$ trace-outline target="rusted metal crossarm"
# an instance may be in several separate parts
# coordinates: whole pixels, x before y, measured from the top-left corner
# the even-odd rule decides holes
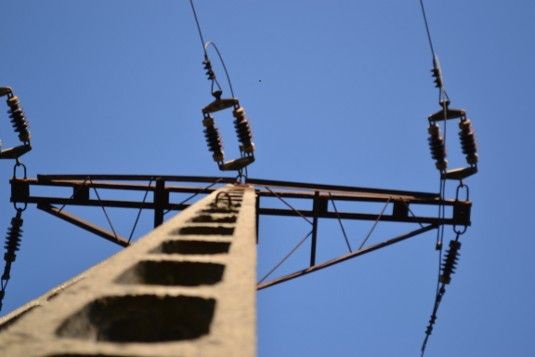
[[[282,191],[275,190],[275,194],[271,191],[259,188],[257,191],[260,197],[280,197],[296,199],[313,199],[315,192],[319,192],[321,197],[331,199],[337,201],[351,201],[374,202],[399,201],[403,201],[407,203],[427,204],[436,205],[439,201],[446,205],[452,205],[452,200],[441,200],[439,196],[434,197],[411,195],[392,195],[388,193],[351,192],[332,191]]]
[[[279,284],[320,270],[356,257],[364,255],[385,247],[395,244],[439,227],[437,224],[431,224],[383,242],[366,247],[354,252],[327,261],[295,272],[257,285],[257,290],[259,290]]]
[[[392,195],[389,189],[383,193],[361,192],[345,192],[338,190],[336,191],[318,191],[322,197],[328,196],[334,200],[347,201],[380,202],[384,202],[388,200],[395,201],[402,201],[408,203],[428,204],[435,205],[438,203],[445,205],[452,205],[454,201],[448,200],[440,200],[438,195],[418,195],[418,193],[399,195]],[[75,190],[85,187],[100,189],[146,191],[155,192],[155,185],[129,183],[123,182],[122,183],[106,181],[100,181],[94,178],[78,179],[41,179],[39,175],[37,179],[16,179],[32,186],[42,186],[69,187]],[[207,194],[213,192],[216,188],[204,188],[189,186],[166,185],[165,190],[169,192],[180,193],[203,193]],[[276,193],[279,197],[301,199],[309,199],[313,198],[315,194],[312,186],[310,190],[292,191],[281,190]],[[260,197],[276,197],[271,191],[260,188],[257,191]]]
[[[382,215],[370,213],[338,212],[320,212],[317,216],[318,218],[356,220],[375,221],[377,220],[389,222],[415,223],[428,224],[462,225],[470,225],[471,221],[467,221],[462,217],[442,218],[422,216],[401,216],[384,214]],[[296,217],[302,216],[307,217],[315,217],[314,212],[310,210],[298,210],[299,214],[292,210],[279,208],[267,208],[259,207],[259,215]]]
[[[307,199],[312,199],[317,191],[322,198],[328,197],[334,200],[349,201],[383,202],[388,201],[402,201],[407,203],[428,204],[435,205],[439,204],[449,206],[453,205],[454,200],[440,200],[438,195],[433,193],[429,193],[375,189],[369,189],[353,188],[347,191],[341,191],[347,186],[334,186],[307,184],[307,190],[297,183],[293,185],[299,190],[288,191],[289,187],[284,187],[285,190],[277,190],[276,195],[272,191],[259,188],[257,191],[260,197],[273,197],[278,196],[286,198]],[[25,184],[29,186],[44,186],[71,187],[75,189],[83,187],[97,188],[119,190],[150,191],[155,191],[155,186],[146,184],[121,183],[106,181],[99,181],[99,177],[71,178],[61,176],[60,178],[52,178],[39,174],[37,179],[14,179],[16,184]],[[165,190],[169,192],[184,193],[210,193],[215,189],[190,186],[176,186],[165,184]],[[142,177],[155,182],[157,178],[153,177]],[[261,182],[272,182],[274,181],[261,180]],[[224,180],[219,182],[222,184],[229,180]],[[334,190],[327,190],[324,188],[331,188]],[[161,179],[167,183],[165,178]]]
[[[80,187],[85,187],[101,189],[121,190],[144,191],[154,192],[155,188],[154,184],[149,185],[145,184],[121,183],[106,181],[91,180],[91,181],[75,179],[73,180],[47,180],[43,181],[38,179],[28,179],[16,179],[25,182],[33,186],[44,186],[67,187],[76,189]],[[165,190],[169,192],[184,193],[205,193],[207,194],[212,192],[216,189],[211,189],[189,186],[166,186]]]
[[[274,180],[248,178],[246,183],[258,186],[263,186],[278,187],[282,189],[290,189],[294,191],[300,189],[315,191],[331,192],[333,194],[339,191],[347,195],[349,192],[362,193],[373,193],[391,196],[409,196],[432,199],[439,197],[438,193],[386,189],[324,184],[297,182]],[[90,180],[94,182],[103,180],[112,181],[154,181],[158,178],[163,180],[167,183],[172,182],[211,183],[232,184],[237,182],[235,177],[186,176],[166,175],[113,175],[93,174],[59,175],[37,175],[38,181],[45,183],[60,180]]]
[[[48,204],[57,205],[70,205],[83,206],[124,208],[141,209],[149,209],[153,210],[159,208],[165,210],[179,211],[188,208],[189,204],[181,204],[169,203],[159,206],[153,202],[124,201],[120,200],[106,200],[90,199],[80,200],[76,198],[46,197],[39,197],[29,196],[25,199],[17,202],[25,202],[29,204],[33,204],[44,205]],[[381,215],[380,221],[431,224],[462,225],[468,225],[471,223],[462,218],[448,218],[440,219],[436,217],[415,216]],[[318,218],[335,219],[358,220],[374,221],[379,218],[379,214],[347,212],[319,212],[316,217]],[[300,216],[294,210],[279,208],[271,208],[259,207],[257,212],[261,215],[276,216],[296,217]],[[305,217],[314,217],[314,212],[310,210],[300,210],[299,213]]]
[[[123,237],[119,235],[84,220],[79,217],[61,210],[58,208],[48,204],[43,203],[37,205],[37,208],[54,216],[66,221],[90,232],[118,245],[125,247],[129,246],[128,241]]]
[[[272,188],[276,187],[296,190],[297,189],[302,189],[314,191],[329,192],[336,196],[338,190],[345,195],[352,193],[372,193],[390,196],[411,196],[431,199],[439,197],[438,193],[434,193],[411,191],[387,189],[374,188],[351,186],[337,185],[321,184],[313,183],[297,182],[248,178],[247,183],[257,186],[268,186]]]
[[[42,182],[60,180],[79,180],[83,181],[89,179],[93,181],[99,181],[103,180],[110,181],[154,181],[158,178],[162,179],[167,182],[180,182],[213,183],[218,181],[222,183],[236,183],[236,177],[224,177],[202,176],[187,176],[165,175],[140,175],[118,174],[41,174],[37,176],[38,180]]]
[[[161,223],[164,210],[181,210],[189,206],[169,202],[169,193],[207,194],[213,191],[213,187],[202,187],[170,186],[168,182],[200,180],[203,184],[211,180],[220,185],[231,178],[179,176],[104,175],[54,175],[39,175],[37,179],[12,179],[12,202],[36,204],[46,204],[96,206],[143,209],[153,209],[159,218],[154,223]],[[256,179],[250,181],[272,185],[257,189],[257,193],[260,198],[286,198],[300,200],[312,209],[302,211],[268,207],[269,201],[259,200],[258,213],[262,215],[281,216],[294,216],[298,215],[315,219],[321,218],[377,221],[378,215],[359,211],[333,212],[329,211],[328,200],[336,200],[350,202],[393,202],[392,214],[381,215],[382,221],[428,224],[470,225],[471,202],[441,199],[435,194],[393,190],[370,189],[342,186],[308,184]],[[103,200],[90,197],[90,189],[131,190],[145,192],[149,191],[154,194],[154,202],[145,202],[110,199]],[[419,205],[452,207],[452,215],[443,219],[436,217],[416,216],[408,207],[413,204]],[[72,188],[72,195],[68,197],[47,197],[31,195],[30,186],[48,186]],[[147,184],[127,182],[131,180],[138,180],[149,179]],[[274,191],[269,187],[284,187],[284,189]],[[289,191],[288,186],[292,186],[298,191]],[[126,182],[109,182],[115,180],[126,180]]]
[[[159,206],[153,202],[130,201],[116,200],[102,200],[94,199],[80,200],[73,198],[49,197],[38,197],[30,196],[25,200],[17,200],[13,202],[25,202],[29,204],[46,205],[46,204],[59,205],[89,206],[98,207],[104,206],[105,207],[122,208],[145,209],[155,209]],[[177,211],[186,209],[190,205],[186,204],[180,204],[170,203],[160,207],[166,210],[175,210]]]

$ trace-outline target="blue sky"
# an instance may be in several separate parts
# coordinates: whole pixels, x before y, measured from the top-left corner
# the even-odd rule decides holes
[[[228,66],[236,94],[250,115],[257,147],[257,161],[249,168],[251,177],[436,192],[439,178],[427,148],[427,116],[438,109],[437,93],[430,75],[431,59],[418,1],[265,1],[251,0],[209,1],[196,1],[206,39],[217,43]],[[30,176],[47,173],[136,173],[182,175],[219,175],[203,142],[200,109],[212,99],[201,65],[202,53],[188,1],[105,0],[0,1],[0,86],[11,85],[21,100],[31,126],[34,150],[23,158]],[[473,225],[463,239],[459,267],[446,294],[428,350],[427,356],[534,356],[533,255],[535,248],[532,224],[534,189],[533,93],[535,49],[533,43],[535,4],[531,1],[450,1],[426,1],[435,47],[440,58],[452,105],[466,109],[476,129],[480,155],[480,173],[467,181],[471,189]],[[417,356],[432,306],[437,266],[433,232],[404,243],[258,293],[258,356]],[[31,207],[24,213],[24,237],[4,302],[4,314],[119,250],[110,244]],[[307,232],[301,222],[265,219],[261,221],[258,274],[262,275]],[[13,210],[8,200],[12,163],[0,161],[0,230],[7,229]],[[343,239],[334,221],[320,227],[321,259],[343,253]],[[6,147],[17,142],[3,108],[0,117],[0,137]],[[360,242],[372,223],[347,223],[353,246]],[[116,212],[117,227],[128,231],[136,212]],[[399,227],[380,224],[371,241],[389,238]],[[450,164],[457,167],[464,163],[451,134]],[[299,251],[282,271],[306,264],[306,251]],[[138,234],[150,230],[151,216],[147,211]],[[104,222],[100,212],[87,212],[96,222]],[[454,195],[451,185],[446,195]],[[447,240],[454,235],[447,229]]]

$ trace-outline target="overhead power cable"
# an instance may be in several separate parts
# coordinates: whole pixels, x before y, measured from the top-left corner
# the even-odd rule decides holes
[[[429,23],[423,0],[419,0],[421,10],[433,62],[432,75],[439,92],[439,100],[440,110],[428,117],[429,123],[429,144],[431,151],[431,155],[440,174],[439,196],[442,201],[445,197],[446,185],[447,180],[459,180],[457,191],[462,187],[468,187],[463,183],[463,179],[477,172],[477,164],[478,158],[474,134],[471,124],[464,110],[449,108],[450,100],[445,88],[443,75],[438,56],[436,52],[431,34]],[[425,335],[421,350],[421,356],[424,356],[428,341],[437,317],[438,308],[445,292],[445,285],[449,283],[451,274],[457,259],[457,252],[460,245],[459,238],[466,230],[466,225],[462,231],[454,230],[457,235],[455,241],[450,242],[450,248],[446,255],[446,259],[443,264],[444,223],[437,227],[436,246],[438,253],[438,270],[434,306]],[[447,152],[446,148],[447,138],[447,121],[451,119],[459,119],[459,137],[462,150],[465,155],[468,167],[458,169],[448,170]],[[445,205],[439,205],[438,216],[441,221],[445,218]],[[438,124],[441,120],[442,124],[442,134]],[[457,193],[456,200],[460,199]]]

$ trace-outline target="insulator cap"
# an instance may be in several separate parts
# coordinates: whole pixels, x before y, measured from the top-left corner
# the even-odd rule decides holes
[[[213,117],[207,116],[203,118],[202,123],[204,127],[208,127],[212,126],[213,127],[215,125]]]

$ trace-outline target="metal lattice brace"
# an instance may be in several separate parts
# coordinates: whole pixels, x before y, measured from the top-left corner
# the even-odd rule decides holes
[[[245,185],[229,185],[219,189],[160,226],[131,246],[59,287],[13,312],[0,321],[0,356],[43,356],[50,357],[84,355],[113,356],[235,356],[255,356],[256,340],[255,286],[256,248],[256,202],[254,189]]]

